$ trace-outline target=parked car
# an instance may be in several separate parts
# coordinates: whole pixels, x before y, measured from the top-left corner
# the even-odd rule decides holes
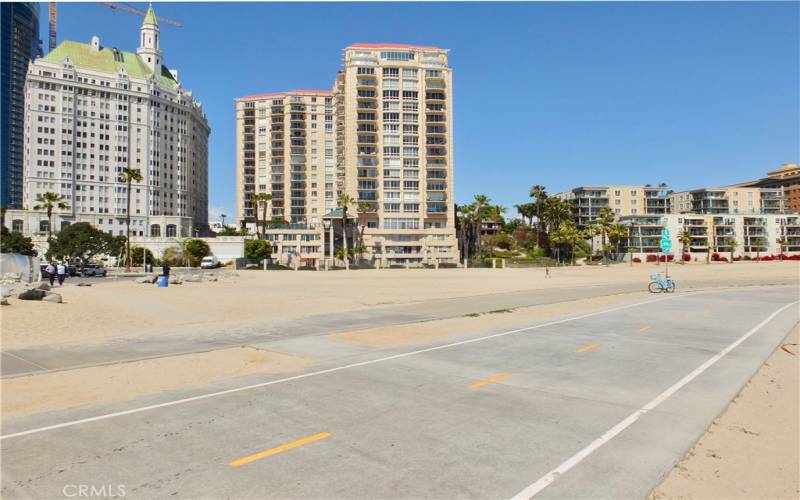
[[[85,277],[101,276],[104,277],[107,275],[107,269],[101,264],[85,264],[82,269],[82,275]]]
[[[200,265],[201,269],[210,269],[220,267],[221,263],[219,261],[216,256],[210,255],[212,256],[207,256],[203,258]]]

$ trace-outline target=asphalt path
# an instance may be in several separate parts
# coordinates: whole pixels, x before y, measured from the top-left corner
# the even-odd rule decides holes
[[[78,492],[81,487],[110,494],[124,492],[127,498],[621,498],[643,498],[694,443],[799,320],[796,286],[674,294],[507,330],[470,331],[446,342],[394,349],[346,349],[321,336],[282,339],[284,352],[320,354],[320,362],[296,376],[258,375],[106,405],[47,413],[2,422],[2,498],[61,498]]]

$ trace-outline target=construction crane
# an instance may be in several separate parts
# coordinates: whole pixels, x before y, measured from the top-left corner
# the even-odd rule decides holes
[[[53,2],[49,2],[49,22],[48,51],[49,52],[55,49],[57,42],[57,2],[51,1]],[[144,17],[147,13],[140,10],[126,5],[110,2],[101,2],[105,5],[115,10],[119,10]],[[162,23],[177,27],[183,27],[182,23],[166,18],[156,16],[157,20]]]
[[[99,2],[105,5],[112,9],[116,10],[120,10],[126,12],[144,17],[147,12],[126,5],[117,3],[109,2]],[[162,23],[177,27],[183,27],[182,23],[166,18],[156,16],[156,19],[161,23]]]

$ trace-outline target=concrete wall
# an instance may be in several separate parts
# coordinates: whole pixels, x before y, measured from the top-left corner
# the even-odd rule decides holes
[[[204,238],[198,238],[209,243],[212,254],[218,258],[222,263],[244,257],[244,244],[245,238],[240,236],[224,236],[226,237]],[[136,237],[131,237],[131,245],[143,247],[149,249],[155,257],[160,259],[167,248],[180,246],[181,240],[176,238]]]

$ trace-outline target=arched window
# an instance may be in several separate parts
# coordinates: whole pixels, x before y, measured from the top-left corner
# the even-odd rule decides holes
[[[150,228],[150,236],[153,237],[159,237],[161,236],[160,225],[156,224],[152,224]]]
[[[176,225],[172,224],[168,224],[167,226],[166,224],[166,237],[176,237]]]
[[[12,221],[12,231],[22,233],[24,225],[24,224],[23,220],[17,219],[16,219]]]

